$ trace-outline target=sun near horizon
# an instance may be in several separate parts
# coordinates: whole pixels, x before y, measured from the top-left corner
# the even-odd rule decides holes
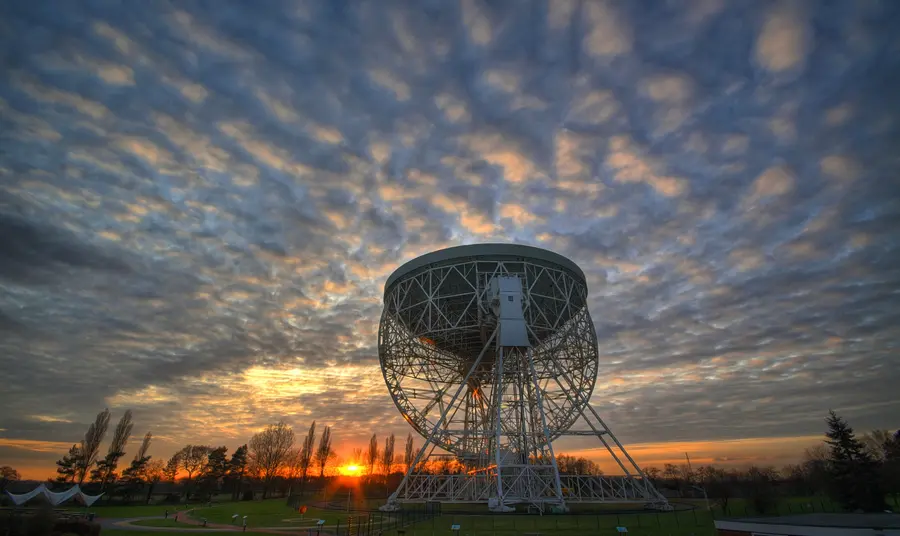
[[[347,476],[356,477],[361,476],[362,468],[358,465],[354,464],[350,464],[339,467],[339,473],[343,476]]]

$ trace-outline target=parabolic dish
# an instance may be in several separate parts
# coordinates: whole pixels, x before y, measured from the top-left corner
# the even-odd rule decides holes
[[[522,285],[523,307],[529,341],[533,349],[535,366],[552,441],[571,426],[590,397],[597,379],[598,355],[596,333],[587,308],[587,287],[583,271],[572,261],[553,252],[529,246],[506,244],[478,244],[450,248],[423,255],[399,267],[385,282],[384,308],[379,328],[379,357],[387,386],[401,414],[422,435],[427,438],[450,403],[449,422],[435,439],[436,445],[463,458],[484,453],[494,425],[491,385],[495,382],[495,346],[487,344],[496,324],[496,308],[492,308],[491,280],[499,276],[517,276]],[[485,355],[465,387],[463,396],[451,400],[482,350]],[[504,367],[504,375],[515,375],[518,371]],[[535,400],[534,392],[525,398]],[[522,389],[533,388],[523,383]],[[505,376],[507,382],[516,378]]]

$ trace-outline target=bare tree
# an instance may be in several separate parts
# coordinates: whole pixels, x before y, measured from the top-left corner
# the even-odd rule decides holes
[[[270,484],[284,466],[294,443],[294,433],[291,427],[282,421],[276,424],[270,425],[261,432],[254,434],[248,444],[251,464],[257,468],[264,482],[263,498],[267,497]]]
[[[153,491],[157,483],[161,481],[165,476],[165,464],[159,459],[148,460],[144,470],[146,482],[149,484],[145,502],[149,505]]]
[[[201,473],[207,461],[208,454],[211,450],[209,446],[201,445],[189,445],[182,448],[177,455],[179,465],[187,474],[187,481],[184,492],[187,500],[190,495],[190,489],[194,474]]]
[[[315,420],[313,421],[303,442],[300,452],[300,460],[301,482],[305,483],[308,473],[309,468],[312,463],[315,452],[316,426]]]
[[[410,431],[406,439],[404,455],[404,463],[407,473],[415,460],[413,437]]]
[[[324,473],[326,465],[335,455],[331,445],[332,440],[330,427],[326,426],[323,431],[318,447],[315,454],[315,461],[319,469],[319,474],[320,478],[324,477]]]
[[[107,455],[97,463],[97,467],[94,473],[96,476],[95,480],[99,480],[101,492],[103,491],[108,483],[115,480],[118,462],[125,453],[124,449],[130,437],[133,427],[132,414],[131,410],[126,410],[115,428],[113,437],[109,445]]]
[[[88,472],[96,461],[100,446],[107,431],[110,418],[109,410],[106,409],[96,415],[95,422],[90,425],[79,447],[79,459],[76,465],[76,480],[79,485],[83,484]]]
[[[869,455],[875,460],[879,462],[883,462],[885,458],[885,445],[891,442],[893,434],[889,431],[876,429],[862,435],[860,439]]]
[[[374,473],[376,464],[379,458],[379,448],[377,439],[377,435],[373,433],[370,439],[367,455],[366,461],[369,469],[367,473],[371,476]]]
[[[302,448],[297,448],[290,451],[287,457],[284,475],[288,482],[288,497],[292,496],[295,481],[299,479],[302,473]]]
[[[386,477],[390,474],[393,466],[394,460],[395,436],[393,433],[385,439],[385,444],[383,449],[381,462],[384,473]]]
[[[359,466],[363,465],[364,460],[363,451],[361,448],[353,448],[351,455],[351,464]]]

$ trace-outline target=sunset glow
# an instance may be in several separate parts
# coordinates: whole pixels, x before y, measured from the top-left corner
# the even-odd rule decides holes
[[[362,469],[360,466],[354,465],[341,466],[339,470],[341,475],[346,476],[360,476]]]

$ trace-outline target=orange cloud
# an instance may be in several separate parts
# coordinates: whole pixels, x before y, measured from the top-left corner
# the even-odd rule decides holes
[[[736,467],[754,464],[779,466],[797,461],[805,449],[821,442],[823,436],[798,436],[792,437],[753,438],[713,441],[667,442],[641,443],[625,445],[629,453],[643,468],[652,466],[660,468],[667,463],[679,465],[686,463],[686,453],[690,458],[692,466],[711,465]],[[609,474],[618,474],[622,472],[601,446],[594,448],[582,449],[565,452],[569,454],[586,457],[599,462],[602,469]]]

